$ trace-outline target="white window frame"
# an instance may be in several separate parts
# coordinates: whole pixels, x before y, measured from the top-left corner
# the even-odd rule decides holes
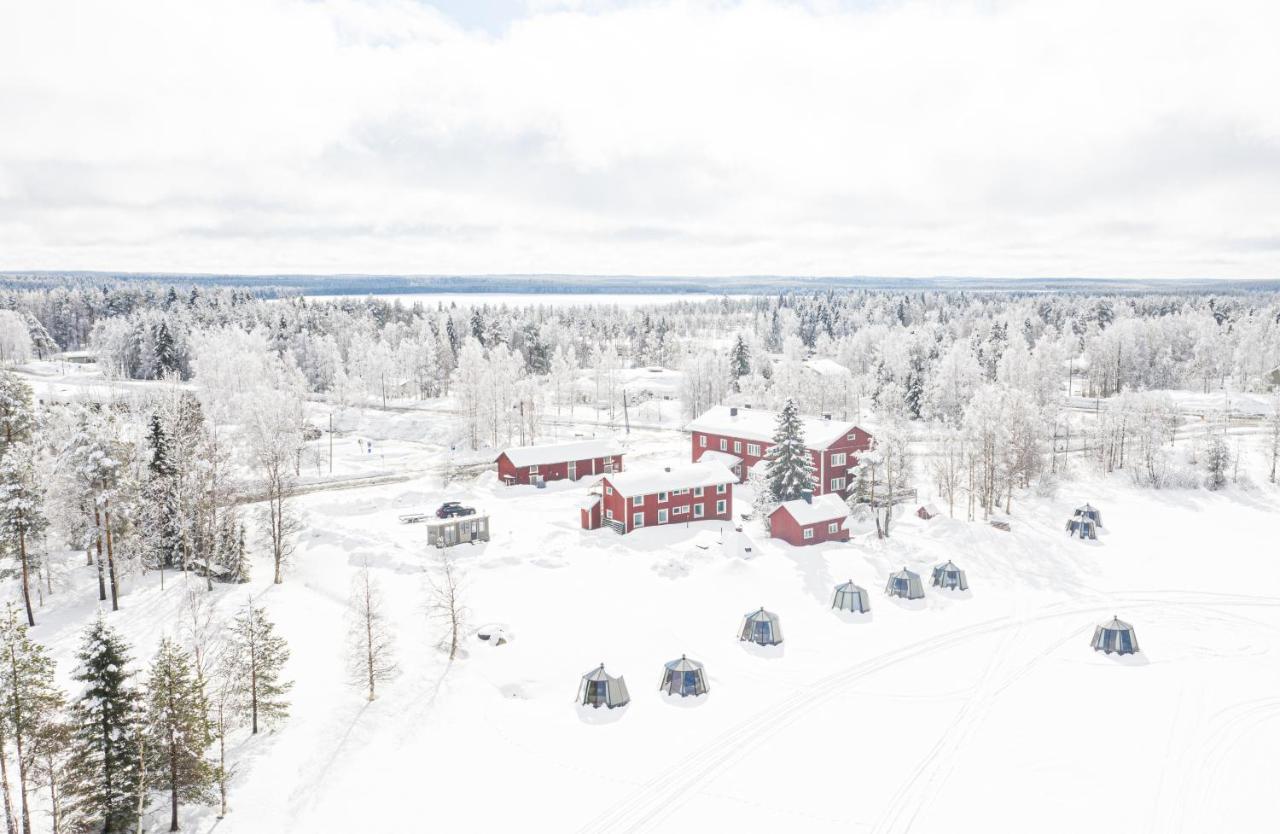
[[[668,501],[668,493],[664,491],[660,491],[657,495],[657,502],[662,503]]]
[[[532,465],[528,467],[529,471],[529,475],[532,476],[539,474],[539,465]]]
[[[845,478],[841,477],[831,479],[830,484],[830,491],[843,491],[845,488]]]
[[[699,445],[702,449],[707,447],[707,436],[704,434],[699,434]]]
[[[747,455],[754,457],[761,457],[761,449],[760,444],[755,444],[749,443],[747,446]]]
[[[631,500],[633,507],[642,507],[644,502],[644,496],[640,495],[638,496],[633,496]]]
[[[719,499],[716,503],[716,514],[725,514],[727,511],[727,503],[725,499]]]
[[[742,442],[735,439],[733,446],[733,450],[735,454],[741,454],[742,448]]]
[[[705,507],[703,503],[699,503],[694,505],[694,509],[693,514],[695,518],[702,518],[705,513]]]
[[[703,487],[699,486],[694,488],[694,497],[700,498],[703,497],[704,491]]]
[[[610,486],[606,486],[605,489],[605,493],[611,497],[614,493],[613,488]]]
[[[644,513],[633,513],[632,524],[633,529],[636,528],[640,528],[644,526]]]
[[[831,455],[830,466],[842,466],[846,465],[847,455],[846,453],[834,453]]]
[[[728,442],[726,438],[721,438],[719,442],[721,452],[722,451],[728,451]]]
[[[814,532],[812,527],[807,527],[803,529],[803,540],[810,540],[814,538]]]
[[[847,434],[846,439],[850,441],[855,441],[856,439],[856,434],[852,433],[848,435]]]
[[[718,484],[716,488],[716,494],[725,494],[727,490],[727,484]]]
[[[613,511],[610,509],[605,509],[605,518],[609,520],[613,520]]]
[[[658,510],[657,521],[658,524],[665,524],[669,522],[669,517],[667,509],[662,508]]]
[[[839,522],[830,522],[828,525],[828,533],[833,534],[837,533],[839,529]]]

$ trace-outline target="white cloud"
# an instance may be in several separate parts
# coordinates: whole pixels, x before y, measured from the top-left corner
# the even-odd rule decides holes
[[[1272,2],[1043,1],[950,3],[750,2],[532,3],[500,33],[464,29],[439,10],[417,2],[253,0],[44,3],[8,3],[0,20],[0,268],[274,271],[1087,275],[1275,277],[1280,259],[1280,109],[1273,104],[1280,73],[1280,12]]]

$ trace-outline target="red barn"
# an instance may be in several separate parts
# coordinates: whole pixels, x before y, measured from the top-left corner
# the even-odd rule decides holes
[[[496,460],[500,480],[508,485],[532,483],[537,478],[547,481],[567,479],[576,480],[582,477],[619,472],[623,470],[623,454],[620,445],[612,438],[568,443],[510,448],[502,452]]]
[[[829,541],[848,541],[851,535],[845,525],[849,512],[848,507],[838,495],[828,494],[781,503],[769,516],[771,537],[781,539],[795,546],[809,545]]]
[[[685,427],[691,432],[692,461],[713,460],[730,467],[740,482],[745,481],[749,469],[768,454],[778,419],[777,412],[746,407],[714,406]],[[853,485],[849,470],[859,462],[856,453],[870,449],[872,442],[872,435],[850,422],[833,420],[827,415],[820,418],[802,417],[805,443],[810,452],[815,472],[815,495],[835,493],[846,497]]]
[[[607,525],[622,535],[640,528],[707,520],[730,520],[732,510],[732,488],[737,479],[726,467],[714,463],[694,463],[648,471],[619,473],[603,476],[597,488],[599,492],[581,508],[581,520],[584,527]]]

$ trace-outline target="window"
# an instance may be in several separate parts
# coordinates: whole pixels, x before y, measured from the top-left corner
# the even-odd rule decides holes
[[[803,539],[808,540],[812,539],[814,537],[814,533],[813,528],[807,527],[803,531]]]
[[[680,488],[682,489],[677,489],[672,492],[672,495],[678,496],[681,495],[685,495],[689,493],[689,488]]]
[[[846,465],[846,453],[833,453],[831,456],[831,465],[834,467]]]
[[[694,497],[699,497],[697,498],[703,497],[704,491],[704,487],[694,487]]]
[[[658,509],[658,524],[664,524],[668,522],[668,511],[665,509]]]
[[[610,508],[605,511],[605,518],[609,520],[613,520],[613,512]]]
[[[644,496],[634,496],[631,498],[633,507],[639,507],[643,505],[644,500]]]
[[[830,491],[842,491],[845,487],[845,478],[835,478],[831,479],[830,486]]]
[[[828,531],[830,534],[834,534],[838,532],[839,526],[839,522],[831,522],[828,526]]]
[[[607,486],[606,485],[605,490],[606,495],[612,496],[614,493],[613,489],[611,486]]]
[[[749,443],[747,447],[747,455],[754,457],[761,457],[761,449],[760,444],[755,444]]]
[[[742,450],[742,445],[741,441],[735,440],[733,445],[735,454],[740,454]]]
[[[688,505],[684,506],[679,506],[672,508],[672,515],[679,515],[688,513]]]
[[[703,504],[699,503],[694,505],[693,510],[693,514],[695,518],[700,518],[704,516],[705,508]]]
[[[537,465],[533,465],[529,467],[529,474],[532,476],[537,475],[539,471],[539,467]]]
[[[719,484],[716,488],[716,494],[725,494],[727,490],[727,484]]]
[[[852,433],[846,436],[846,440],[852,441],[856,440],[856,435]]]
[[[633,513],[633,520],[632,524],[633,528],[639,528],[644,526],[644,517],[643,513]]]
[[[727,451],[728,445],[727,439],[721,438],[719,442],[720,450],[723,451]]]
[[[668,493],[664,491],[665,492],[659,492],[657,498],[658,502],[666,502],[668,499]]]
[[[716,514],[725,514],[727,511],[727,505],[725,500],[721,499],[716,501]]]
[[[704,434],[699,434],[699,446],[702,448],[706,448],[707,444],[707,436]]]

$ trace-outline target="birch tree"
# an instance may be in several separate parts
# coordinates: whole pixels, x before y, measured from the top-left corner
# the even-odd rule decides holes
[[[353,579],[349,603],[350,641],[348,653],[349,667],[353,682],[365,688],[369,701],[375,700],[377,686],[393,677],[397,670],[392,632],[384,617],[381,591],[376,580],[372,577],[366,560]]]

